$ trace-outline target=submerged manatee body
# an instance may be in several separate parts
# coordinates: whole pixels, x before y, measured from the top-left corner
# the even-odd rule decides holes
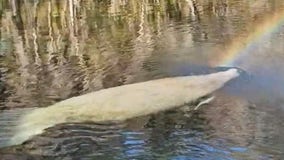
[[[51,127],[57,124],[68,122],[75,122],[92,121],[96,122],[109,121],[119,121],[131,118],[154,113],[170,109],[193,101],[199,98],[209,94],[223,86],[226,82],[240,75],[236,69],[228,69],[230,70],[205,75],[168,78],[155,80],[139,83],[126,85],[102,90],[71,98],[45,108],[40,108],[36,109],[22,117],[16,131],[16,135],[11,140],[11,144],[18,144],[23,142],[34,135],[42,133],[44,129]]]

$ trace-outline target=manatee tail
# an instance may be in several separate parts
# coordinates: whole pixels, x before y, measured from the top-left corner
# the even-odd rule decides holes
[[[16,126],[19,124],[21,116],[29,112],[33,108],[18,108],[16,109],[0,111],[0,147],[10,146],[10,140],[14,135],[16,131],[15,130]]]

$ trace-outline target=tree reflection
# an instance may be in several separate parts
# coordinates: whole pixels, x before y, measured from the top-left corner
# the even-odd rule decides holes
[[[152,57],[157,55],[170,54],[175,58],[179,57],[177,50],[183,49],[190,53],[188,60],[202,62],[204,58],[207,44],[223,44],[235,34],[247,28],[243,27],[253,16],[259,14],[258,10],[250,10],[250,8],[267,4],[259,2],[249,3],[236,3],[232,1],[217,0],[207,1],[185,0],[145,0],[141,1],[129,0],[110,0],[106,1],[78,0],[61,1],[57,0],[34,1],[20,0],[4,0],[0,2],[1,46],[1,69],[6,80],[7,97],[2,107],[41,107],[69,97],[100,89],[146,79],[143,74],[147,71],[145,63],[150,63],[150,70],[156,70]],[[239,13],[247,16],[242,18],[243,24],[236,23],[232,17]],[[198,43],[205,42],[202,47]],[[271,1],[271,6],[276,6]],[[243,11],[244,7],[248,9]]]
[[[246,37],[253,29],[260,17],[284,6],[284,1],[278,0],[272,1],[260,0],[256,1],[236,0],[43,0],[39,1],[19,0],[1,0],[0,5],[0,109],[18,107],[44,107],[70,97],[101,89],[170,75],[173,64],[208,65],[213,58],[223,55],[228,46],[239,37]],[[276,127],[268,127],[272,119],[280,124],[276,119],[253,109],[245,100],[220,94],[220,98],[203,111],[201,118],[197,113],[194,117],[187,118],[180,112],[173,115],[167,113],[163,113],[151,119],[138,120],[129,124],[139,129],[151,128],[153,130],[141,140],[149,139],[151,150],[158,153],[161,148],[163,155],[172,149],[172,146],[180,147],[179,151],[189,152],[192,146],[186,144],[195,143],[191,138],[184,138],[190,129],[194,133],[192,137],[199,138],[197,134],[202,133],[201,137],[210,138],[214,136],[235,141],[232,143],[244,146],[251,146],[256,140],[265,143],[263,137],[269,135],[266,128],[269,128],[273,142],[279,142],[275,133],[279,133],[284,131],[273,131]],[[272,49],[272,43],[277,45],[271,54],[282,55],[283,49],[282,41],[276,39],[267,44],[267,51]],[[170,147],[162,149],[163,142],[172,138]],[[271,58],[271,64],[282,64],[283,57],[276,61]],[[251,56],[249,62],[256,62],[259,52],[255,56]],[[281,86],[274,93],[282,93]],[[118,148],[124,145],[117,141]],[[278,80],[277,86],[281,85],[282,80]],[[151,121],[155,126],[143,126],[146,124],[151,125]],[[262,100],[269,96],[263,94]],[[256,64],[263,64],[262,59]],[[262,53],[267,61],[266,53]],[[264,81],[271,83],[270,79]],[[109,145],[114,145],[112,140]],[[41,150],[40,146],[35,148]],[[270,77],[265,74],[263,77]]]

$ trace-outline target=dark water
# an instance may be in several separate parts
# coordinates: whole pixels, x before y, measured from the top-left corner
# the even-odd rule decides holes
[[[271,15],[284,9],[284,0],[260,0],[256,1],[236,0],[145,0],[141,1],[129,0],[106,1],[76,0],[65,1],[53,0],[33,1],[1,0],[0,5],[0,145],[0,159],[131,159],[170,159],[174,160],[193,159],[284,159],[284,83],[284,25],[278,25],[274,32],[253,43],[252,47],[244,52],[240,58],[232,58],[230,65],[244,69],[250,76],[232,82],[214,94],[216,100],[196,111],[190,111],[188,105],[175,110],[137,118],[122,123],[99,124],[91,122],[76,124],[63,124],[50,128],[44,133],[33,138],[21,145],[15,146],[6,146],[19,117],[33,107],[44,107],[64,99],[105,88],[169,76],[202,74],[214,71],[209,69],[225,64],[221,61],[212,65],[212,60],[223,55],[224,48],[229,48],[231,43],[249,35]]]

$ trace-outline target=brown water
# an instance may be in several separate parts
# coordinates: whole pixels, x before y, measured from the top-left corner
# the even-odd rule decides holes
[[[252,33],[259,22],[263,21],[277,10],[284,10],[284,0],[259,0],[255,1],[239,0],[124,0],[86,1],[74,0],[65,1],[55,0],[29,1],[22,0],[1,0],[0,5],[0,111],[0,158],[24,159],[30,157],[36,159],[170,159],[177,160],[196,159],[284,159],[284,86],[284,25],[279,25],[276,31],[253,43],[253,48],[229,65],[244,69],[250,76],[230,83],[224,89],[212,94],[216,97],[213,102],[197,111],[186,111],[188,107],[130,120],[122,123],[108,124],[98,124],[90,122],[75,124],[63,124],[50,128],[43,134],[35,137],[19,146],[6,146],[19,117],[33,107],[45,107],[61,100],[105,88],[163,77],[209,73],[208,67],[216,67],[221,64],[212,65],[211,60],[224,54],[223,49],[227,47],[238,37],[245,37]]]

